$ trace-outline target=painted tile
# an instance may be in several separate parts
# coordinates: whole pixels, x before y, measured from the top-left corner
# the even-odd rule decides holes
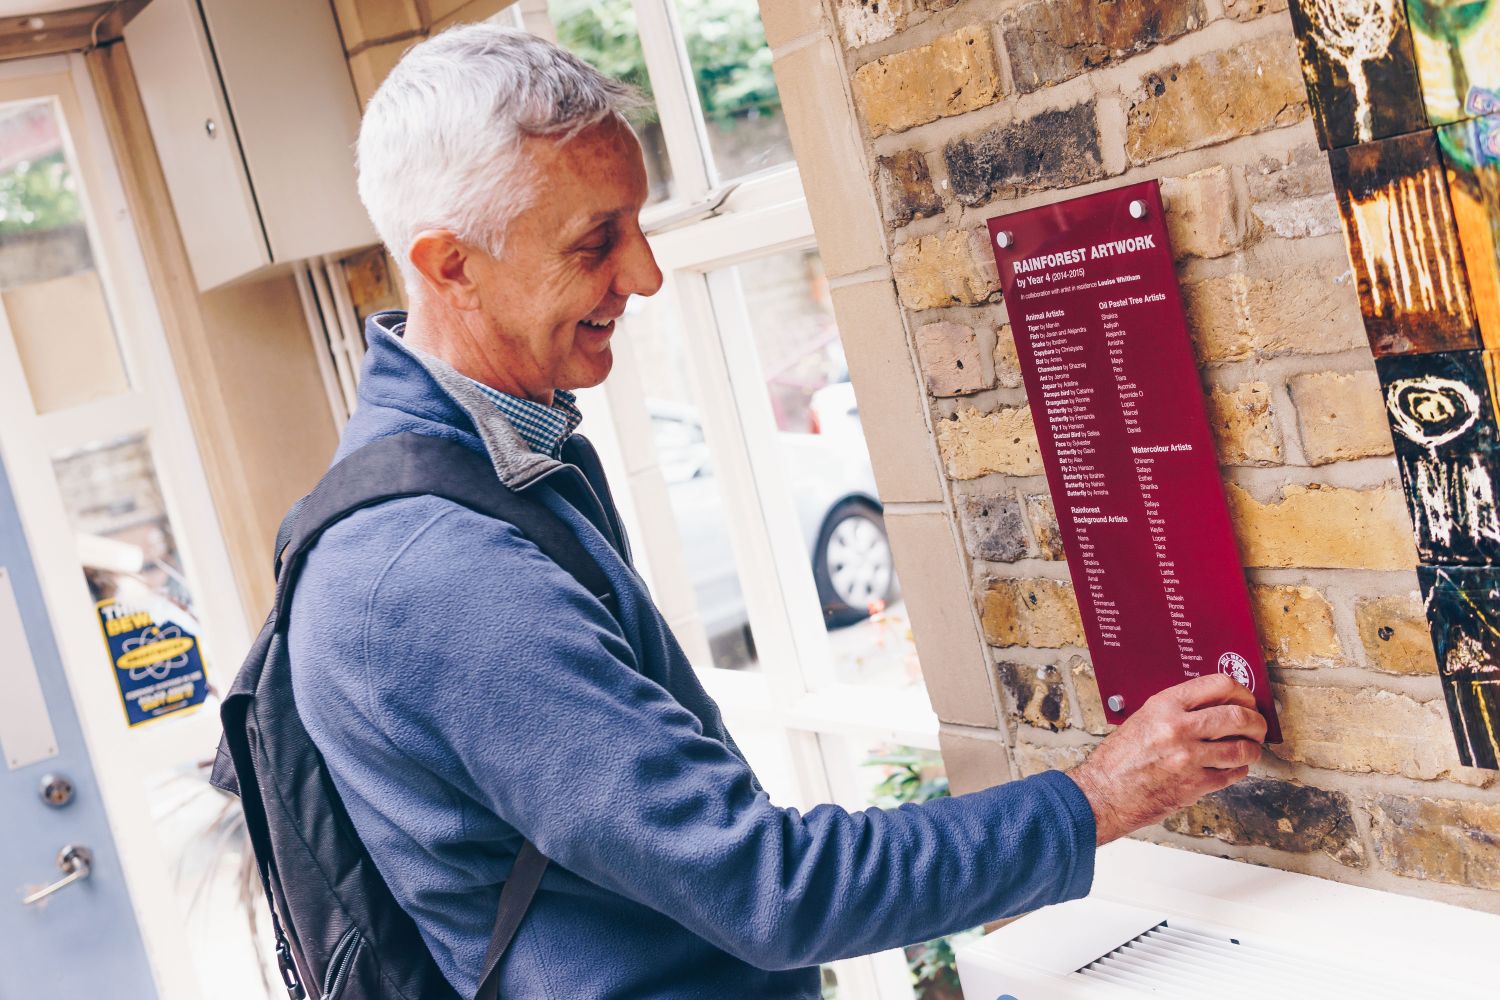
[[[1500,768],[1500,661],[1500,569],[1490,567],[1421,566],[1417,569],[1439,667],[1440,675],[1461,762],[1465,765],[1491,769]]]
[[[1473,116],[1500,112],[1500,0],[1406,0],[1421,87],[1429,119],[1434,124],[1445,124]]]
[[[1385,357],[1377,359],[1392,435],[1421,561],[1430,563],[1500,564],[1500,509],[1496,503],[1496,485],[1500,480],[1500,429],[1496,425],[1492,370],[1493,359],[1480,350]]]
[[[1481,338],[1486,349],[1500,350],[1500,114],[1447,125],[1438,130],[1439,141],[1447,171],[1450,198]]]
[[[1480,346],[1436,135],[1431,130],[1330,151],[1330,158],[1349,253],[1358,282],[1365,328],[1375,355],[1458,350]]]
[[[1412,40],[1402,0],[1292,0],[1291,9],[1310,101],[1322,148],[1338,147],[1416,131],[1427,125]]]

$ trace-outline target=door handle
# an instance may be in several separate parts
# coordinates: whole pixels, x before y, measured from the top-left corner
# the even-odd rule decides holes
[[[93,858],[92,853],[87,847],[71,844],[64,847],[57,856],[57,866],[63,874],[62,878],[25,896],[22,901],[23,906],[35,904],[74,883],[90,877]]]

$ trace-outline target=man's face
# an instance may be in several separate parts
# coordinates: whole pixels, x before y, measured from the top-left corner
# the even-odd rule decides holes
[[[626,125],[609,120],[565,142],[528,138],[525,148],[536,185],[533,204],[514,219],[507,230],[502,254],[496,259],[478,252],[471,257],[484,322],[483,343],[475,345],[485,356],[484,369],[504,376],[499,388],[550,403],[553,390],[597,386],[612,368],[611,336],[631,294],[654,295],[663,281],[637,217],[648,196],[647,177],[639,144]]]

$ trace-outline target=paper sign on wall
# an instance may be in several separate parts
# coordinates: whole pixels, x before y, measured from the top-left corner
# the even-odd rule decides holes
[[[1186,679],[1219,671],[1250,689],[1269,724],[1269,742],[1281,739],[1237,546],[1232,532],[1196,363],[1188,335],[1157,183],[1147,182],[989,220],[989,230],[1056,513],[1107,718],[1117,724],[1156,693]]]
[[[134,727],[164,716],[189,710],[203,703],[208,694],[201,653],[196,636],[180,623],[127,605],[117,599],[98,601],[96,608],[129,726]]]

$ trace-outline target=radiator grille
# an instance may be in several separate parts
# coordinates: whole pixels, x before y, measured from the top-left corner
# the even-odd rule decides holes
[[[1327,1000],[1413,1000],[1429,995],[1420,981],[1400,974],[1380,973],[1233,937],[1227,933],[1165,921],[1077,971],[1075,975],[1120,986],[1146,995],[1177,1000],[1265,1000],[1270,997]]]

